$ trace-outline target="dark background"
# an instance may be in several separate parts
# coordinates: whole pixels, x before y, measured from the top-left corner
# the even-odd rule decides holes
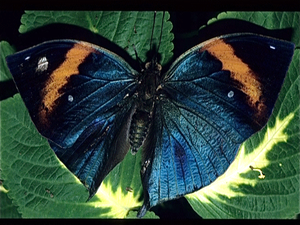
[[[240,32],[251,32],[263,34],[289,40],[292,31],[290,30],[271,31],[255,25],[246,22],[235,20],[228,20],[214,24],[205,28],[198,34],[198,28],[206,24],[208,20],[218,15],[219,11],[198,12],[176,11],[171,11],[170,14],[173,25],[174,39],[174,59],[187,50],[195,45],[200,43],[205,40],[222,34]],[[18,29],[20,25],[20,18],[24,12],[23,9],[27,7],[18,5],[17,9],[11,6],[0,12],[0,41],[4,40],[8,41],[11,45],[15,46],[18,51],[39,43],[44,40],[50,40],[56,38],[70,38],[90,41],[89,40],[89,32],[73,26],[65,25],[55,25],[39,29],[28,34],[19,34]],[[174,219],[181,218],[200,218],[192,209],[184,197],[176,200],[170,201],[157,206],[152,209],[160,218],[170,218]],[[0,82],[0,100],[13,96],[17,91],[12,81]],[[215,7],[221,11],[222,7]],[[224,1],[219,1],[220,5]],[[275,4],[273,0],[271,4]],[[28,7],[34,9],[36,7]]]

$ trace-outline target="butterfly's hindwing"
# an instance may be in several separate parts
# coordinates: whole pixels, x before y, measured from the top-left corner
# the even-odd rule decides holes
[[[163,201],[176,198],[199,189],[213,182],[219,175],[223,174],[233,160],[237,151],[239,144],[234,142],[229,138],[224,130],[220,129],[222,127],[216,123],[211,123],[201,116],[196,112],[181,106],[169,100],[165,100],[157,105],[154,124],[154,134],[155,139],[149,146],[145,146],[145,150],[152,153],[145,158],[145,161],[149,160],[149,164],[142,174],[142,178],[144,189],[149,191],[144,204],[148,204],[151,207]]]
[[[121,109],[110,117],[106,119],[101,120],[98,118],[89,125],[80,135],[72,147],[68,148],[62,148],[54,143],[49,141],[51,147],[60,159],[82,182],[88,189],[90,193],[90,198],[95,194],[101,183],[110,171],[120,162],[121,162],[127,153],[130,147],[128,136],[130,123],[132,114],[132,108],[130,108],[135,102],[128,102]]]

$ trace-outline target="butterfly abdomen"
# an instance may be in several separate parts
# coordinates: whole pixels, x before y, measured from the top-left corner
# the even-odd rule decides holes
[[[148,112],[137,110],[139,111],[136,111],[132,118],[130,130],[129,135],[129,140],[131,147],[131,153],[134,155],[143,144],[144,140],[145,140],[148,133],[150,121],[150,117]]]
[[[133,155],[137,153],[138,149],[142,146],[148,135],[154,107],[154,103],[157,95],[157,89],[160,83],[160,79],[161,65],[154,61],[146,63],[145,68],[140,75],[139,87],[135,95],[136,101],[136,110],[132,117],[129,133],[129,142],[131,146],[131,152]]]

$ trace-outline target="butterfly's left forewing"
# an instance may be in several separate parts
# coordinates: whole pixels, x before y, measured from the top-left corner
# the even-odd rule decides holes
[[[272,111],[293,54],[294,44],[252,34],[234,34],[212,39],[197,46],[186,52],[174,63],[166,74],[161,89],[161,94],[155,108],[153,125],[149,134],[149,139],[144,147],[144,156],[141,174],[145,195],[145,202],[139,213],[140,217],[150,208],[161,202],[174,199],[197,190],[211,183],[219,176],[225,172],[235,157],[240,144],[265,125]]]
[[[51,147],[63,163],[83,182],[90,192],[90,196],[94,195],[102,181],[112,168],[122,160],[129,149],[128,132],[133,103],[131,99],[124,97],[134,93],[136,86],[136,72],[121,58],[107,50],[88,43],[70,40],[59,40],[44,43],[7,57],[7,63],[19,91],[34,123],[40,133],[48,139]]]

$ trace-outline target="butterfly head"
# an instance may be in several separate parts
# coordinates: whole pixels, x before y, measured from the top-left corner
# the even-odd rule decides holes
[[[158,54],[160,46],[162,36],[163,28],[163,22],[165,14],[165,12],[163,12],[163,14],[161,28],[160,38],[157,47],[154,43],[153,45],[153,38],[154,28],[156,16],[156,12],[155,11],[154,15],[152,32],[150,42],[150,49],[149,54],[152,56],[150,61],[145,63],[144,69],[141,71],[145,74],[153,74],[156,78],[156,76],[160,76],[162,68],[162,66],[158,63],[159,59],[159,54]]]
[[[156,60],[151,60],[151,61],[146,63],[145,66],[145,71],[151,71],[151,73],[153,73],[155,75],[160,76],[162,68],[162,67],[159,63],[158,64]]]

